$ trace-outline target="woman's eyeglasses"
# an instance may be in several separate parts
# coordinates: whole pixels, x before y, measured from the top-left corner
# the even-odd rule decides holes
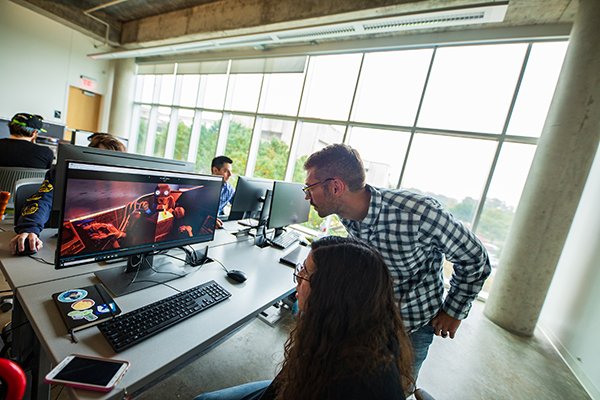
[[[309,282],[310,282],[310,278],[306,269],[304,263],[300,263],[296,264],[295,270],[293,274],[293,279],[294,283],[299,283],[299,281],[303,280]]]

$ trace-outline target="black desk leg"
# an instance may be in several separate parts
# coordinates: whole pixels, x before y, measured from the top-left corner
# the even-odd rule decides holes
[[[14,298],[14,306],[12,314],[12,328],[14,329],[12,337],[12,354],[14,359],[26,370],[31,370],[31,379],[27,383],[28,387],[25,395],[29,394],[28,398],[35,399],[50,399],[50,386],[42,381],[51,368],[51,364],[46,353],[42,348],[40,343],[33,330],[21,306],[17,295]]]

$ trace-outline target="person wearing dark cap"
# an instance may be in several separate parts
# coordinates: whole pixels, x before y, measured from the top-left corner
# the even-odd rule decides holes
[[[38,115],[34,115],[26,113],[17,113],[11,120],[8,125],[10,133],[10,138],[0,139],[0,166],[46,169],[51,167],[54,155],[51,149],[45,146],[35,144],[39,132],[46,132],[42,129],[43,123],[43,118]]]

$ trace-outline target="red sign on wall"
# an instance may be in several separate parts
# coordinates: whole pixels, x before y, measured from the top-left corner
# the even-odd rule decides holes
[[[80,79],[81,88],[87,90],[95,92],[96,91],[97,83],[93,78],[87,77],[82,75],[81,74]]]

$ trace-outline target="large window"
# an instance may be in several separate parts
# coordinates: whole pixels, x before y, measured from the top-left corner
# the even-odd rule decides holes
[[[496,267],[517,206],[554,91],[566,49],[566,41],[473,45],[433,46],[429,48],[269,59],[189,63],[154,69],[145,68],[137,78],[132,130],[137,136],[130,141],[132,148],[141,153],[195,161],[198,172],[208,173],[213,156],[224,154],[234,159],[234,174],[301,182],[305,180],[304,162],[310,154],[332,143],[346,143],[359,150],[365,165],[368,183],[378,187],[409,189],[434,196],[461,221],[475,231],[489,251],[492,263]],[[337,218],[322,219],[312,210],[307,228],[335,234],[345,234]]]

